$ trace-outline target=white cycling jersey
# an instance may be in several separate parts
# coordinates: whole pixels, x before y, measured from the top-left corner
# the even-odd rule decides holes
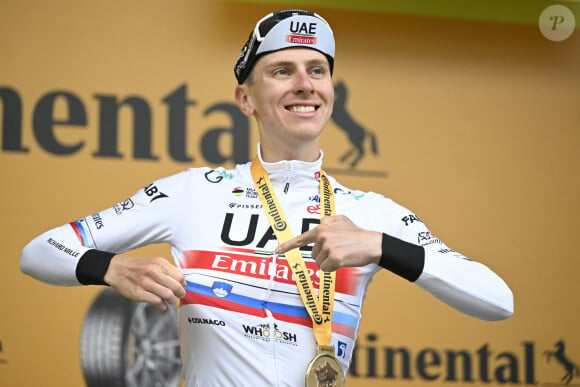
[[[152,243],[169,243],[176,264],[186,276],[188,293],[180,308],[180,337],[186,386],[303,386],[305,370],[317,351],[311,321],[304,307],[285,257],[273,254],[277,243],[254,187],[248,163],[230,169],[194,168],[154,182],[127,199],[110,208],[49,231],[36,238],[25,247],[21,262],[22,270],[45,282],[61,285],[80,285],[75,273],[79,258],[90,249],[119,253]],[[423,247],[425,252],[424,268],[415,283],[459,311],[486,320],[504,319],[513,312],[513,297],[507,285],[490,269],[450,249],[432,234],[417,216],[403,207],[378,194],[350,190],[330,177],[335,196],[336,213],[347,216],[360,227],[381,232]],[[319,181],[321,159],[316,162],[287,161],[263,164],[269,175],[292,231],[297,234],[316,226],[320,218]],[[338,359],[347,371],[351,359],[361,316],[361,309],[367,287],[380,266],[372,264],[362,267],[345,267],[338,270],[332,328],[332,342]],[[305,247],[302,251],[314,285],[318,287],[319,271],[309,255],[311,248]]]

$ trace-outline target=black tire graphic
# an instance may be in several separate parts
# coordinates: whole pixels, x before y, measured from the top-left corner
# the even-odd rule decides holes
[[[177,313],[174,307],[163,313],[157,312],[151,305],[130,301],[111,288],[105,288],[96,298],[85,317],[81,334],[81,362],[87,387],[171,387],[180,385],[181,371],[180,348],[177,327]]]

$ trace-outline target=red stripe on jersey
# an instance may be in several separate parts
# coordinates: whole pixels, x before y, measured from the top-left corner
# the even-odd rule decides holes
[[[270,269],[275,271],[274,281],[291,285],[296,283],[293,277],[292,272],[285,258],[281,257],[277,257],[275,264],[272,256],[259,256],[247,254],[241,254],[233,252],[219,252],[209,251],[189,250],[184,252],[184,255],[180,263],[181,268],[188,269],[203,269],[229,273],[258,279],[267,280],[270,278]],[[359,269],[352,267],[344,267],[337,270],[335,291],[343,294],[354,295],[357,286]],[[319,278],[320,270],[312,259],[305,262],[310,274],[313,285],[317,288],[319,285]]]
[[[72,227],[72,228],[81,244],[85,244],[84,243],[82,236],[78,227],[75,223],[76,222],[72,222],[68,224]]]

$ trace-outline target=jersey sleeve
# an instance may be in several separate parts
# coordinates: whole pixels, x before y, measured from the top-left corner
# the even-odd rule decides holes
[[[166,242],[170,241],[182,210],[179,204],[187,193],[190,182],[188,171],[155,181],[137,192],[132,196],[119,202],[108,208],[50,230],[33,239],[23,249],[20,262],[21,271],[39,280],[51,284],[65,286],[81,285],[76,274],[78,262],[89,250],[99,250],[117,254],[149,244]]]
[[[461,253],[450,248],[441,240],[432,234],[430,230],[417,215],[405,208],[379,195],[371,194],[369,200],[373,213],[377,215],[380,230],[390,236],[424,248],[424,257],[415,277],[414,283],[448,305],[465,314],[484,320],[500,320],[508,318],[513,314],[514,304],[512,292],[504,280],[488,267],[467,257]],[[406,257],[397,257],[403,261]]]

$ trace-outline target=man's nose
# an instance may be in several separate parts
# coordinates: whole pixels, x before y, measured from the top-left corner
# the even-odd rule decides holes
[[[295,91],[298,92],[302,92],[310,94],[314,91],[314,85],[307,71],[303,70],[301,70],[296,73],[296,78]]]

